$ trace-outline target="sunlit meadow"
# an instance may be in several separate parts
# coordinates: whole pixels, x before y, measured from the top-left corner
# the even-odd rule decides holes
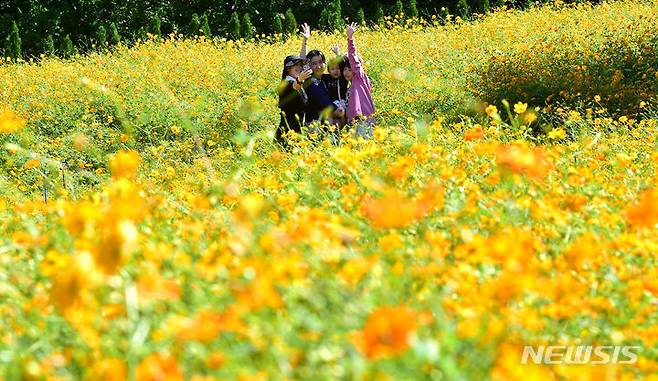
[[[557,4],[523,11],[500,11],[468,22],[450,17],[404,22],[389,18],[387,26],[358,30],[357,43],[374,87],[378,123],[373,140],[355,140],[348,132],[338,147],[320,138],[297,137],[292,152],[282,152],[271,142],[279,118],[275,92],[284,56],[298,52],[300,40],[265,36],[246,42],[169,37],[67,60],[54,59],[0,64],[0,380],[658,380],[658,142],[658,2],[650,0],[569,6]],[[520,364],[524,345],[639,345],[638,361],[633,364]],[[337,42],[346,50],[343,34],[313,33],[309,45],[326,51]]]

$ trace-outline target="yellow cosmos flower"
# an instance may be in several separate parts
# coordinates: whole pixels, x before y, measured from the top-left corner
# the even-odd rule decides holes
[[[92,258],[87,251],[68,258],[67,263],[61,270],[56,273],[54,277],[50,295],[50,300],[60,311],[65,312],[74,307],[80,300],[81,293],[88,285],[92,280],[95,270]]]
[[[114,155],[110,160],[110,167],[112,174],[113,178],[134,178],[138,167],[141,161],[141,158],[137,152],[129,150],[130,151],[121,151]]]
[[[24,166],[26,169],[30,169],[38,167],[40,165],[40,161],[37,159],[29,159],[24,165]]]
[[[0,112],[0,133],[12,133],[17,131],[25,127],[26,122],[18,116],[11,110],[4,110]]]
[[[530,124],[537,120],[537,116],[535,112],[529,112],[524,115],[524,122],[528,124]]]
[[[514,111],[516,114],[520,114],[524,113],[527,109],[528,105],[527,103],[519,102],[517,102],[514,106]]]
[[[566,137],[566,133],[564,129],[562,128],[557,128],[552,130],[551,130],[548,135],[549,139],[554,140],[560,140],[565,138]]]
[[[91,371],[92,378],[97,379],[102,379],[108,381],[121,381],[127,379],[127,371],[125,362],[121,360],[114,358],[106,358],[100,360],[93,364]]]
[[[485,110],[486,114],[490,117],[493,117],[498,114],[498,110],[496,106],[494,105],[488,105]]]

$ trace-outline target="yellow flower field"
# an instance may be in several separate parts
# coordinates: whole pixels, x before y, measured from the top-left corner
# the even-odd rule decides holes
[[[658,116],[656,109],[658,74],[658,2],[650,0],[567,6],[556,4],[524,11],[501,11],[469,22],[425,20],[360,31],[357,42],[373,85],[379,119],[373,139],[365,141],[347,133],[338,147],[323,139],[297,136],[292,152],[282,152],[272,142],[278,120],[275,93],[283,57],[298,50],[300,40],[269,38],[247,42],[184,40],[175,36],[67,60],[0,64],[0,380],[658,380]],[[637,361],[575,364],[521,363],[525,346],[637,347]],[[345,46],[343,35],[314,33],[308,45],[328,50],[335,42]]]

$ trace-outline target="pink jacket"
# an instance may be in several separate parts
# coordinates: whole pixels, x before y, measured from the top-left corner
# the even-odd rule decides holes
[[[348,39],[348,58],[353,74],[351,85],[348,91],[348,97],[347,116],[348,122],[352,122],[356,117],[361,116],[365,117],[368,122],[374,124],[374,115],[375,109],[370,81],[363,68],[361,60],[357,55],[353,39]]]

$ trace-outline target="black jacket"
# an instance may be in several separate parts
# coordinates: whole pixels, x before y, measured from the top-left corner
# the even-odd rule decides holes
[[[303,89],[296,91],[293,87],[294,80],[289,77],[282,81],[278,89],[279,100],[278,105],[281,111],[281,117],[279,126],[276,132],[276,140],[280,143],[285,144],[283,136],[290,130],[297,132],[301,132],[301,127],[304,123],[306,105],[308,97]]]
[[[306,106],[305,120],[307,124],[312,122],[321,120],[325,118],[327,112],[332,112],[337,108],[333,103],[329,96],[329,92],[324,82],[312,77],[305,82],[303,87],[308,95],[308,102]]]
[[[338,79],[334,79],[330,74],[323,74],[322,81],[329,92],[329,97],[332,102],[338,100],[346,100],[346,95],[348,83],[342,76]]]

